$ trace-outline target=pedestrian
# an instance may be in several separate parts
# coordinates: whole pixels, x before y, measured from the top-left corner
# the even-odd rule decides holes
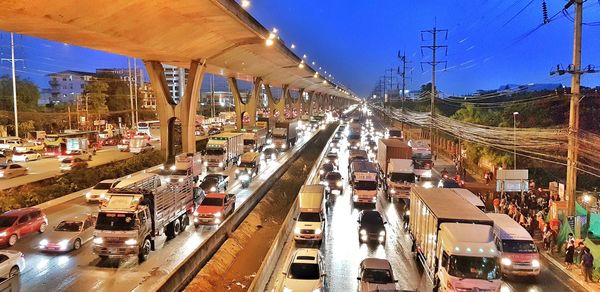
[[[588,282],[592,281],[593,261],[594,261],[593,255],[590,253],[590,249],[586,247],[583,252],[582,259],[582,268],[584,276],[584,282]]]
[[[575,250],[574,264],[576,265],[580,265],[581,263],[583,252],[586,247],[585,247],[584,243],[580,241],[577,245],[576,249]]]
[[[575,248],[575,244],[574,240],[570,240],[568,244],[566,250],[565,263],[567,271],[568,270],[570,270],[572,265],[574,261]]]
[[[500,205],[500,200],[497,196],[493,201],[494,212],[497,213],[499,213],[500,207],[499,209]]]
[[[487,186],[488,185],[489,185],[490,180],[489,176],[489,172],[487,171],[485,172],[484,173],[484,178]]]

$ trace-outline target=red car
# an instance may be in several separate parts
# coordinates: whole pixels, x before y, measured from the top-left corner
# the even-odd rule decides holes
[[[0,245],[7,245],[12,246],[16,244],[17,240],[32,233],[42,233],[46,230],[48,223],[48,219],[41,209],[37,208],[23,208],[21,209],[11,210],[0,215]]]

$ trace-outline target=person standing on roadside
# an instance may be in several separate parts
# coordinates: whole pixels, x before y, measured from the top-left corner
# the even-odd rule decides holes
[[[582,257],[582,268],[584,276],[584,281],[587,282],[593,281],[592,280],[593,263],[594,259],[593,256],[590,251],[590,249],[586,247],[584,250]]]
[[[500,207],[499,209],[500,205],[500,199],[501,198],[497,197],[495,199],[494,197],[493,203],[494,211],[495,213],[499,213]]]
[[[566,269],[570,271],[572,264],[573,266],[575,250],[575,245],[574,240],[570,240],[566,249],[565,261]]]

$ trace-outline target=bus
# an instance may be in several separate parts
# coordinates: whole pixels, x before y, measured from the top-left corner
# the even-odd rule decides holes
[[[62,133],[52,134],[46,134],[44,141],[44,150],[43,155],[46,157],[56,157],[66,154],[66,142],[67,138],[87,138],[89,142],[89,147],[94,150],[100,149],[102,147],[102,143],[99,137],[99,131],[84,131],[68,130]]]
[[[160,138],[160,123],[157,119],[152,121],[141,121],[137,123],[137,133],[147,134],[151,139],[155,140],[159,140]]]

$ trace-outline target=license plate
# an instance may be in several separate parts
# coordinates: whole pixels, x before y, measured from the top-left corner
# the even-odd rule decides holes
[[[108,253],[116,253],[117,252],[117,248],[109,248],[108,251]]]

